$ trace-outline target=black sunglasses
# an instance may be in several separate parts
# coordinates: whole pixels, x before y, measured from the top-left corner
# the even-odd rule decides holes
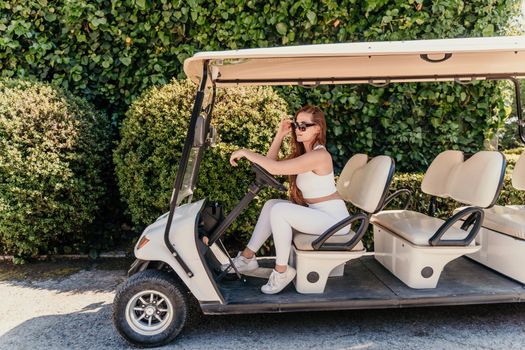
[[[293,122],[291,125],[293,129],[298,129],[303,132],[309,127],[317,125],[314,123],[306,123],[302,122],[302,123]]]

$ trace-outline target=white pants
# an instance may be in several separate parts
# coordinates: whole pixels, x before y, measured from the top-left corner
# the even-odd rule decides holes
[[[266,202],[260,214],[252,236],[247,246],[252,252],[257,252],[273,232],[274,243],[276,251],[276,265],[287,265],[291,249],[292,239],[292,228],[305,234],[320,235],[329,228],[350,215],[343,200],[340,199],[330,200],[315,204],[311,204],[307,207],[291,203],[290,201],[284,200],[273,199]],[[349,227],[344,227],[335,234],[339,235],[348,233]]]

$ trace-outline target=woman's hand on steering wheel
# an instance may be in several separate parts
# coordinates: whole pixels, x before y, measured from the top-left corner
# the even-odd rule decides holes
[[[243,149],[238,150],[233,152],[230,157],[230,164],[235,167],[238,165],[237,162],[239,159],[246,158],[252,163],[252,167],[255,171],[257,175],[257,179],[263,183],[281,191],[286,191],[286,188],[265,169],[260,165],[256,163],[251,161],[248,157],[250,151]]]

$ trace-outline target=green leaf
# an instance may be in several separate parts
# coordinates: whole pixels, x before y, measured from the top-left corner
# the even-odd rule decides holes
[[[127,57],[120,57],[119,59],[125,66],[129,66],[131,63],[131,58]]]
[[[146,0],[135,0],[135,3],[139,8],[144,9],[145,9],[146,5]]]
[[[379,101],[379,97],[375,95],[370,94],[368,95],[367,96],[367,102],[370,103],[378,103]]]
[[[44,16],[45,20],[49,22],[52,22],[57,19],[57,15],[56,15],[53,13],[46,12],[46,14]]]
[[[483,36],[493,36],[494,34],[494,26],[493,24],[489,24],[484,27],[482,32]]]
[[[307,13],[307,17],[310,22],[312,25],[316,24],[317,20],[317,18],[316,13],[312,11],[308,11]]]
[[[109,57],[105,59],[102,63],[103,68],[108,68],[112,65],[113,61],[110,57]]]
[[[281,35],[286,35],[288,28],[288,27],[285,23],[281,22],[279,22],[278,24],[277,22],[276,28],[277,32]]]

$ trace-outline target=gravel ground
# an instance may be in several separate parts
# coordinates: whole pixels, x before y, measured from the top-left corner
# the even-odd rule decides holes
[[[231,316],[205,316],[200,324],[191,329],[185,329],[173,343],[163,348],[168,349],[241,349],[249,347],[256,349],[410,349],[525,349],[525,304],[502,304],[498,305],[424,308],[386,310],[372,310]],[[111,306],[116,287],[125,280],[125,270],[89,266],[77,267],[78,271],[70,275],[50,276],[40,271],[23,275],[23,280],[16,276],[0,278],[0,298],[3,302],[0,317],[0,349],[128,349],[127,345],[114,330],[111,320]],[[9,267],[0,265],[0,277]]]

